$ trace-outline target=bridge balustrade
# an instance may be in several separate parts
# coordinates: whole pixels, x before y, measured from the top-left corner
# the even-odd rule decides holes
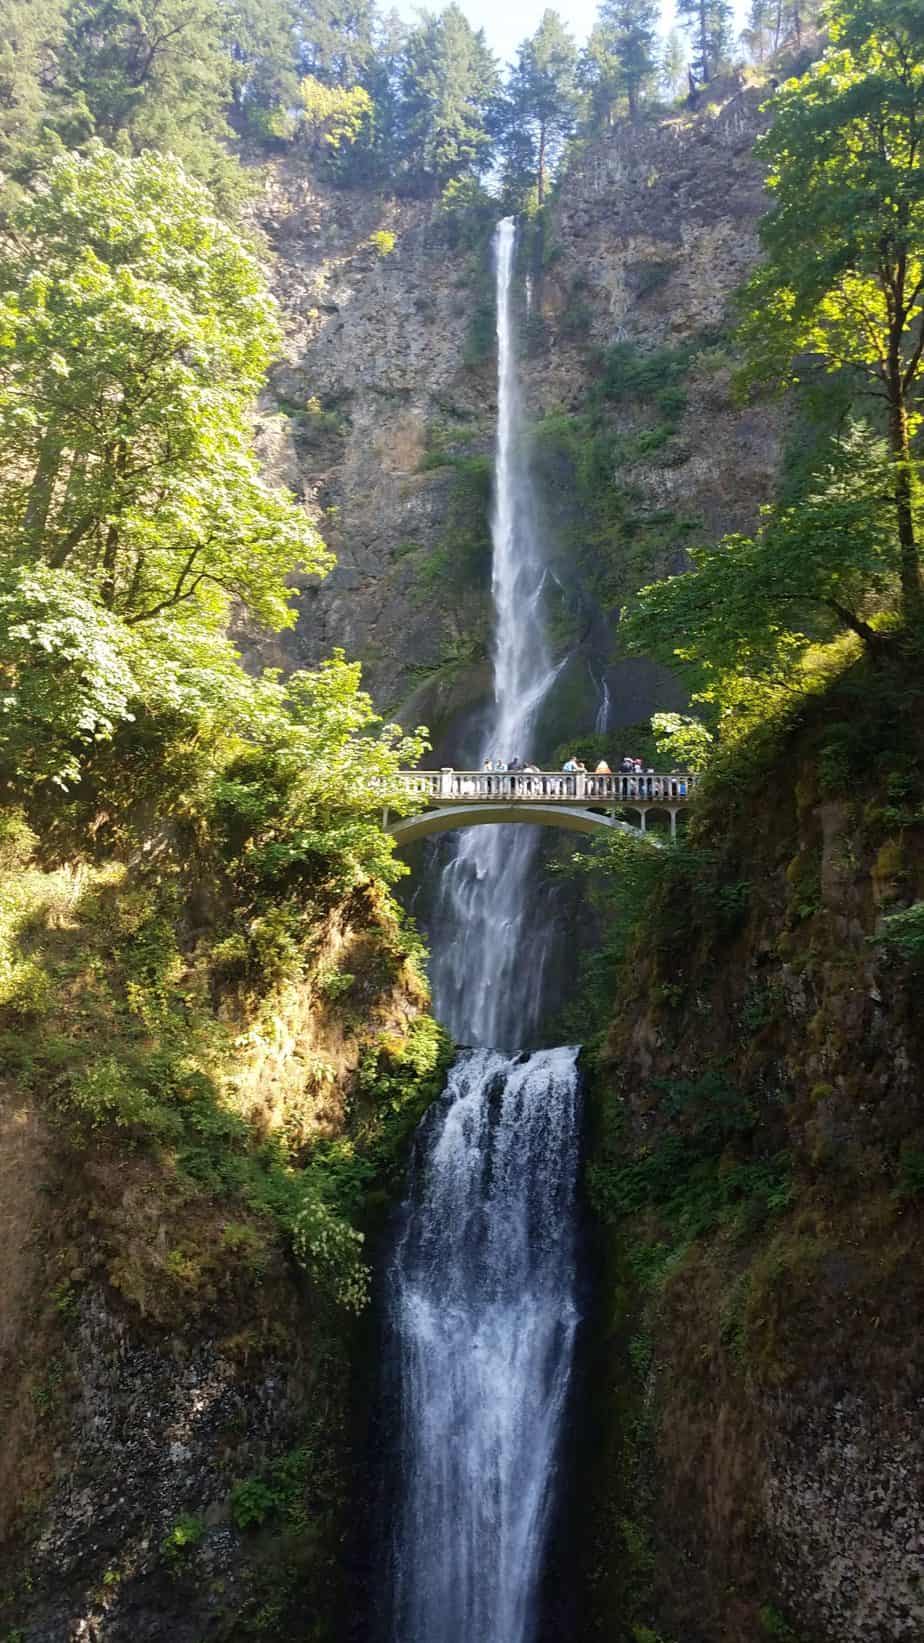
[[[542,800],[546,802],[615,804],[639,802],[656,803],[660,801],[681,806],[691,798],[696,782],[695,776],[688,774],[647,772],[639,774],[547,771],[463,771],[445,768],[438,772],[400,772],[399,782],[410,795],[443,802],[464,799],[490,801]]]

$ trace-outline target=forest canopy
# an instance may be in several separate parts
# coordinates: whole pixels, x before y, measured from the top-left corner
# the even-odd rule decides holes
[[[332,0],[0,0],[0,169],[13,187],[23,187],[61,147],[82,148],[95,139],[129,156],[153,149],[175,155],[191,174],[210,185],[223,208],[231,210],[246,189],[245,173],[233,157],[239,142],[255,152],[296,144],[323,159],[331,178],[427,197],[463,180],[503,177],[512,206],[540,203],[568,140],[687,93],[690,83],[703,85],[732,64],[737,51],[728,0],[677,0],[677,27],[662,41],[656,0],[601,0],[591,38],[581,47],[559,13],[548,8],[505,69],[455,1],[408,24],[368,0],[345,7]],[[819,0],[755,0],[742,45],[757,64],[800,41],[817,16]]]

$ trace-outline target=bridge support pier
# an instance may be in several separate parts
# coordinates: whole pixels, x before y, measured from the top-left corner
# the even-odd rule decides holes
[[[672,840],[676,838],[677,830],[677,809],[671,809],[669,813],[670,817],[670,832]]]

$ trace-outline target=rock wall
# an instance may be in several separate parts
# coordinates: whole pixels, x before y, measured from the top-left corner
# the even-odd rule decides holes
[[[368,684],[386,711],[429,722],[452,751],[454,726],[485,694],[488,681],[488,465],[495,415],[490,220],[446,217],[435,205],[383,201],[321,187],[288,158],[272,170],[256,214],[273,250],[275,287],[286,318],[286,357],[272,377],[278,412],[267,409],[261,432],[268,461],[316,510],[340,563],[323,587],[307,590],[297,630],[258,654],[269,660],[312,663],[339,643],[363,660]],[[651,427],[651,410],[630,393],[606,413],[608,475],[632,500],[626,535],[601,527],[602,554],[613,561],[612,588],[602,589],[586,534],[587,500],[575,492],[572,449],[587,436],[576,424],[570,457],[545,444],[536,456],[550,550],[568,610],[556,628],[577,680],[567,708],[571,731],[595,712],[594,698],[609,667],[614,723],[636,720],[657,705],[674,705],[678,693],[658,670],[618,661],[614,624],[621,598],[641,581],[683,563],[686,541],[751,525],[771,490],[779,456],[779,418],[765,407],[740,409],[730,399],[732,356],[722,338],[732,293],[756,256],[756,224],[765,202],[750,147],[762,121],[759,93],[731,88],[706,112],[611,130],[576,158],[546,219],[522,235],[524,392],[536,423],[581,418],[596,387],[607,350],[620,343],[639,353],[684,348],[684,405],[661,438]],[[394,249],[379,256],[370,237],[379,228],[395,234]]]
[[[885,916],[917,901],[924,891],[924,849],[920,805],[924,756],[917,729],[899,733],[894,716],[919,686],[909,677],[891,687],[859,667],[803,716],[765,764],[715,786],[691,841],[701,890],[679,879],[648,919],[628,970],[596,1087],[590,1179],[597,1189],[602,1270],[588,1410],[594,1442],[585,1455],[582,1534],[588,1636],[637,1637],[633,1623],[686,1643],[755,1643],[769,1636],[814,1643],[895,1643],[924,1635],[924,1359],[920,1301],[924,1290],[919,1162],[924,1155],[924,1039],[917,999],[921,970],[880,943]],[[667,1171],[630,1210],[623,1170],[661,1157]]]
[[[362,1452],[366,1389],[358,1383],[368,1325],[296,1264],[284,1223],[221,1174],[227,1163],[204,1131],[198,1170],[173,1144],[163,1147],[132,1125],[87,1128],[43,1078],[37,1086],[23,1073],[0,1086],[0,1214],[5,1255],[0,1290],[0,1635],[6,1643],[69,1643],[310,1637],[320,1642],[345,1635],[359,1599],[349,1586],[349,1546],[363,1492],[352,1478]],[[443,1080],[443,1065],[423,1079],[401,1057],[421,1020],[425,995],[395,961],[393,922],[361,894],[317,932],[315,955],[322,967],[350,962],[350,1000],[326,1000],[307,976],[255,1024],[230,990],[214,999],[222,1025],[238,1026],[239,1077],[255,1087],[254,1140],[271,1150],[276,1132],[300,1161],[308,1140],[373,1134],[381,1111],[394,1115],[409,1096],[402,1134],[378,1149],[363,1220],[371,1237],[385,1212],[410,1132]],[[80,988],[61,994],[58,1026],[80,1022]],[[316,1101],[311,1096],[312,1066],[327,1068]]]

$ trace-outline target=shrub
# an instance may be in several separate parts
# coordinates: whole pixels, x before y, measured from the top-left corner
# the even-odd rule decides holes
[[[374,232],[370,237],[370,242],[380,258],[385,258],[394,250],[396,243],[396,234],[390,230],[381,229]]]
[[[185,1560],[204,1538],[205,1527],[201,1519],[191,1514],[183,1514],[177,1519],[161,1542],[160,1549],[165,1560],[170,1564],[177,1565]]]
[[[884,950],[916,966],[924,963],[924,901],[918,901],[909,907],[891,914],[884,918],[880,932],[872,939],[878,942]]]
[[[231,1515],[236,1526],[242,1530],[255,1527],[260,1527],[277,1508],[278,1504],[277,1493],[261,1478],[251,1478],[234,1486],[231,1496]]]
[[[318,1286],[346,1311],[357,1313],[362,1311],[368,1302],[371,1284],[371,1272],[362,1255],[364,1235],[331,1209],[322,1199],[313,1180],[305,1184],[301,1206],[296,1216],[293,1234],[293,1246],[298,1259]]]

